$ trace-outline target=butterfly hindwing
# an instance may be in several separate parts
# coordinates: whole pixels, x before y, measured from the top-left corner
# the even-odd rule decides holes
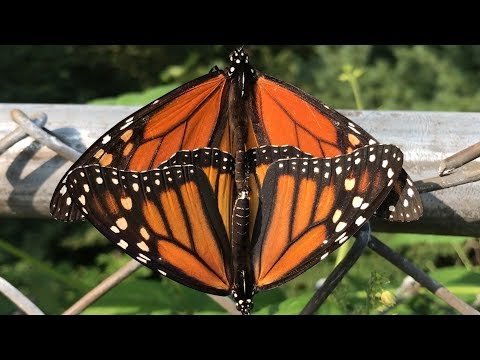
[[[279,160],[272,163],[267,171],[261,192],[261,217],[257,216],[253,239],[252,258],[257,286],[261,289],[268,289],[279,285],[297,276],[324,258],[342,244],[360,228],[362,224],[370,218],[389,192],[402,169],[403,159],[401,151],[393,145],[377,145],[360,148],[349,154],[331,158],[295,158]]]
[[[129,255],[159,273],[192,288],[205,292],[221,295],[228,294],[232,282],[230,265],[231,259],[231,249],[228,235],[218,209],[216,196],[205,173],[201,168],[187,164],[170,166],[142,172],[128,171],[94,165],[77,168],[68,175],[66,183],[69,195],[85,216],[100,232]]]

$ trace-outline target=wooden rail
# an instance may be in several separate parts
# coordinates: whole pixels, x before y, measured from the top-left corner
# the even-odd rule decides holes
[[[480,141],[480,113],[436,112],[394,111],[347,111],[340,111],[372,134],[382,143],[394,143],[403,150],[405,157],[404,166],[414,181],[437,176],[441,160],[463,149]],[[0,153],[0,217],[50,218],[49,203],[54,188],[71,163],[53,151],[29,136]],[[48,118],[44,127],[54,133],[80,153],[116,123],[135,111],[139,107],[123,106],[98,106],[51,104],[0,104],[0,140],[12,133],[17,127],[10,114],[13,109],[19,109],[33,118],[32,114],[43,112]],[[373,223],[374,230],[393,232],[411,232],[476,236],[480,235],[480,182],[474,182],[446,189],[424,194],[422,196],[425,212],[421,221],[405,224],[394,224],[378,221]],[[478,168],[480,162],[477,160],[463,167],[462,171]],[[45,120],[38,116],[39,123]]]

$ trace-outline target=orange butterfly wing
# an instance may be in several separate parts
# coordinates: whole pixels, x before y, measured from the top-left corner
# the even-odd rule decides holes
[[[231,246],[224,222],[218,210],[216,194],[222,188],[216,185],[221,177],[233,177],[233,158],[227,153],[216,153],[210,149],[200,149],[192,152],[183,151],[171,158],[171,162],[183,159],[179,165],[168,164],[160,169],[139,172],[122,170],[96,165],[89,165],[75,169],[68,175],[66,183],[68,194],[89,221],[107,238],[136,260],[159,273],[194,289],[218,295],[228,295],[232,284],[231,261]]]
[[[324,158],[350,153],[354,150],[364,146],[379,143],[371,135],[359,126],[341,114],[296,87],[267,75],[260,75],[256,83],[255,92],[255,101],[257,113],[257,117],[254,121],[255,125],[249,133],[249,137],[254,137],[258,146],[267,145],[291,145],[313,156]],[[376,214],[391,221],[410,221],[418,219],[423,214],[423,209],[419,194],[406,172],[402,170],[398,180]],[[404,207],[405,199],[411,206]]]
[[[140,171],[156,168],[173,154],[182,149],[191,150],[204,147],[210,147],[214,131],[222,120],[221,115],[221,102],[227,79],[223,72],[216,70],[209,74],[192,81],[176,89],[164,96],[152,102],[120,122],[95,142],[71,167],[69,171],[81,166],[96,164],[120,169]],[[57,219],[65,221],[75,221],[83,218],[74,202],[67,202],[68,197],[65,184],[66,174],[55,189],[50,206],[51,213]],[[222,141],[217,146],[230,154],[231,150],[229,141]],[[229,124],[223,124],[224,129]]]
[[[390,190],[402,169],[403,157],[401,151],[393,145],[371,145],[356,150],[350,154],[327,159],[323,158],[292,157],[275,161],[269,166],[261,192],[261,210],[257,216],[256,224],[253,232],[252,257],[255,279],[258,289],[268,289],[278,286],[302,273],[336,249],[358,230],[373,214]]]

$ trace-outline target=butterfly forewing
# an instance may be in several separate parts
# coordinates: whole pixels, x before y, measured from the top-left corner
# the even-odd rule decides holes
[[[361,127],[338,112],[301,90],[289,84],[268,75],[260,75],[257,81],[256,92],[256,109],[259,123],[264,132],[256,136],[265,140],[259,145],[281,145],[288,144],[316,157],[330,157],[350,153],[357,148],[378,143],[375,139]],[[419,195],[415,188],[410,185],[412,181],[403,169],[401,174],[391,193],[385,200],[377,215],[391,221],[409,221],[416,220],[421,216],[423,211]],[[410,204],[405,207],[404,203]]]
[[[252,257],[257,285],[261,289],[267,289],[280,285],[308,269],[341,245],[360,228],[362,224],[370,218],[391,189],[402,169],[403,155],[397,147],[389,145],[372,145],[355,150],[353,153],[332,158],[294,158],[275,161],[269,166],[261,192],[261,217],[257,217],[253,238]]]
[[[141,171],[155,168],[176,152],[183,149],[190,150],[203,147],[208,147],[213,133],[218,124],[221,114],[220,110],[222,98],[226,82],[226,78],[223,72],[216,71],[188,83],[154,101],[121,121],[100,138],[71,166],[70,170],[87,165],[94,164],[128,170]],[[51,214],[57,219],[65,221],[80,220],[83,216],[74,203],[67,203],[65,183],[66,174],[60,182],[54,192],[50,207]],[[230,143],[225,141],[220,144],[225,152],[231,152]]]
[[[141,172],[127,171],[94,165],[74,169],[67,178],[67,186],[69,194],[88,220],[105,236],[129,255],[150,268],[174,280],[200,291],[226,296],[231,286],[231,247],[223,220],[218,209],[217,198],[204,169],[191,165],[184,164],[168,166],[163,168]],[[231,168],[226,168],[222,173],[231,172]],[[219,168],[216,162],[210,166]]]

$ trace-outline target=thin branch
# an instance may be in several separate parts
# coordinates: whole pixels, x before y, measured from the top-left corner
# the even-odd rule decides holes
[[[441,161],[439,168],[439,172],[440,176],[448,175],[456,169],[462,166],[479,157],[480,157],[480,142],[475,144],[464,149],[445,159]]]
[[[104,280],[80,299],[63,313],[63,315],[76,315],[80,313],[114,287],[142,266],[143,265],[135,260],[132,260]],[[210,297],[222,307],[230,314],[239,314],[233,301],[229,298],[206,294]]]
[[[75,150],[63,142],[56,136],[52,134],[48,131],[38,126],[34,123],[31,120],[27,115],[18,109],[11,110],[11,116],[14,121],[28,134],[58,154],[66,159],[72,161],[76,161],[80,156],[82,154]]]
[[[97,300],[107,292],[139,268],[142,267],[140,263],[134,260],[131,260],[125,265],[114,273],[105,279],[99,284],[80,299],[63,313],[63,315],[76,315],[80,313]]]
[[[480,168],[477,164],[473,164],[461,170],[450,174],[446,176],[439,176],[417,181],[416,180],[415,185],[420,193],[423,193],[435,191],[457,186],[464,184],[475,182],[480,180]]]
[[[4,295],[22,311],[28,315],[44,315],[44,313],[32,302],[24,295],[17,289],[6,280],[0,276],[0,293],[4,294]]]
[[[309,315],[314,314],[333,291],[359,258],[369,241],[371,233],[368,221],[356,234],[356,239],[349,251],[339,264],[334,269],[320,287],[314,294],[310,300],[301,312],[300,315]]]
[[[368,244],[369,247],[388,261],[412,277],[436,296],[445,301],[449,305],[454,308],[462,314],[467,315],[480,315],[480,313],[462,300],[451,293],[439,283],[432,279],[424,272],[413,265],[413,264],[403,257],[395,252],[372,235]]]

